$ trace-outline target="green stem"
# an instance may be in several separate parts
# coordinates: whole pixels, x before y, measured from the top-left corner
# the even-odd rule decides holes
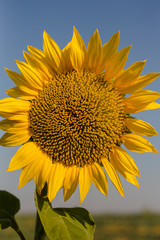
[[[17,231],[16,231],[19,236],[21,240],[25,240],[25,238],[21,231],[19,230]]]
[[[25,240],[25,238],[20,229],[17,223],[13,217],[13,225],[11,227],[16,231],[19,236],[21,240]]]
[[[36,215],[36,220],[35,233],[34,240],[44,240],[46,235],[42,224],[39,216],[38,211]]]

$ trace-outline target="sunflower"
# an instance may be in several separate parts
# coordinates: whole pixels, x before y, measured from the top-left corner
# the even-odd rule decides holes
[[[140,76],[146,61],[139,61],[124,70],[131,46],[118,51],[119,37],[119,32],[112,36],[110,40],[102,46],[98,30],[91,36],[87,48],[77,30],[74,27],[72,39],[62,51],[54,40],[45,32],[43,36],[43,51],[28,45],[28,52],[24,52],[25,62],[16,61],[21,74],[6,69],[7,73],[17,86],[5,91],[11,97],[0,100],[0,114],[5,119],[0,122],[0,128],[6,132],[0,140],[0,144],[4,146],[13,146],[22,145],[11,160],[8,171],[22,169],[19,182],[19,188],[24,186],[27,182],[34,178],[37,191],[40,193],[46,184],[49,202],[53,200],[59,190],[63,187],[64,200],[68,200],[74,192],[79,184],[80,198],[81,203],[90,189],[91,181],[103,194],[108,195],[108,182],[105,172],[122,196],[124,196],[124,191],[118,174],[122,175],[126,180],[138,187],[138,182],[136,176],[140,176],[139,171],[133,159],[121,146],[123,144],[128,150],[136,152],[157,152],[153,145],[141,135],[149,137],[157,134],[154,128],[147,122],[135,118],[130,115],[141,111],[160,108],[160,104],[153,102],[160,97],[160,93],[141,89],[146,85],[155,80],[160,74],[152,73]]]

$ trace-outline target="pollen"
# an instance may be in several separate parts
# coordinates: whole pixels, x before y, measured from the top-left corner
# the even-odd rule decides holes
[[[122,135],[127,131],[124,122],[126,115],[124,108],[124,97],[115,87],[114,89],[112,82],[106,82],[104,79],[104,74],[97,75],[94,73],[83,70],[82,72],[73,71],[65,74],[58,74],[54,76],[38,95],[37,98],[32,100],[31,108],[29,112],[29,130],[32,135],[32,141],[36,143],[39,148],[44,152],[51,157],[53,163],[56,162],[60,162],[67,166],[75,165],[82,166],[96,162],[101,163],[102,156],[108,156],[113,146],[120,146],[122,142]]]

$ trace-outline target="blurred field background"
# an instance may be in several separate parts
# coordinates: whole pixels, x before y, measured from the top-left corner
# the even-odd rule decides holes
[[[97,215],[93,216],[96,223],[96,229],[95,231],[94,240],[160,240],[160,214],[157,214],[148,212],[144,212],[140,214],[128,215]],[[16,218],[23,233],[26,239],[27,240],[33,240],[34,236],[35,219],[35,215],[21,215]],[[18,240],[19,238],[17,234],[10,228],[7,229],[0,232],[0,240]]]

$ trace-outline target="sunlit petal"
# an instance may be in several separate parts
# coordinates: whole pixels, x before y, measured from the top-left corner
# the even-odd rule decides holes
[[[131,151],[143,153],[144,152],[152,152],[156,153],[158,152],[150,142],[146,139],[138,135],[134,134],[127,134],[123,136],[122,141],[123,139],[123,145],[124,143],[125,147]]]

